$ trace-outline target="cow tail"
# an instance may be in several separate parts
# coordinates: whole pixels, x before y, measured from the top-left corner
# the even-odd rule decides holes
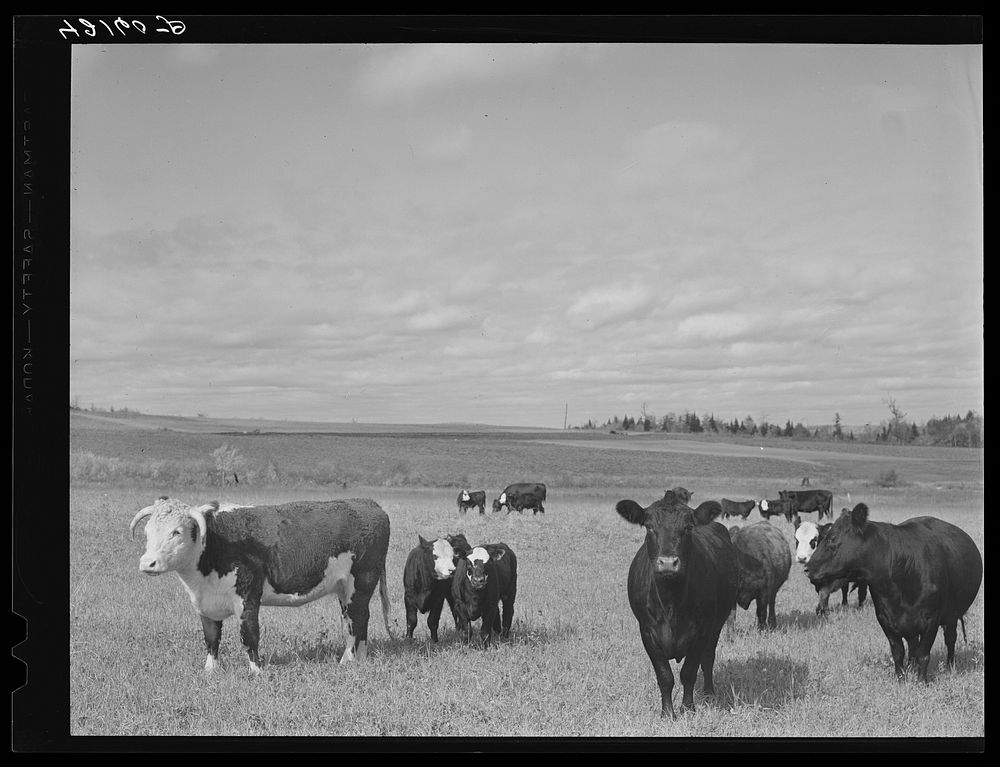
[[[384,621],[387,632],[390,638],[394,638],[389,622],[390,603],[387,582],[386,571],[384,561],[383,563],[379,583],[379,593],[381,602]]]
[[[963,631],[963,641],[967,644],[966,628],[965,625],[964,616],[963,616],[959,618],[959,619],[961,623]]]

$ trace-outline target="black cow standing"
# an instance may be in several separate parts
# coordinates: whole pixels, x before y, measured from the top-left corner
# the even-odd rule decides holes
[[[478,507],[481,515],[485,513],[486,499],[486,493],[484,490],[476,491],[468,491],[463,489],[459,494],[457,500],[457,504],[459,513],[465,513],[469,508]]]
[[[510,633],[517,588],[517,559],[513,551],[503,542],[474,547],[467,555],[459,560],[452,581],[452,600],[455,612],[456,626],[460,633],[464,632],[469,641],[472,637],[472,621],[481,619],[481,635],[484,647],[489,645],[494,631],[499,631],[501,638],[507,638]],[[502,619],[500,613],[501,603],[503,608]]]
[[[498,512],[506,505],[509,513],[514,510],[522,513],[525,508],[532,508],[534,514],[545,513],[543,503],[546,499],[547,493],[546,485],[542,483],[515,483],[507,486],[493,502],[492,506],[493,512]]]
[[[787,499],[763,499],[758,502],[761,518],[768,519],[775,516],[784,516],[787,520],[791,521],[793,516],[792,502]]]
[[[750,499],[740,502],[724,498],[720,502],[722,509],[723,518],[728,518],[737,516],[746,519],[756,506],[757,501]]]
[[[786,513],[786,519],[792,521],[794,515],[802,513],[818,512],[818,519],[822,520],[824,515],[833,520],[832,506],[833,502],[833,493],[827,490],[818,489],[814,490],[779,490],[779,499],[790,501],[790,509]]]
[[[758,629],[777,628],[775,606],[776,594],[788,578],[792,561],[790,547],[783,533],[769,522],[761,521],[741,528],[729,528],[732,542],[737,551],[740,580],[738,589],[737,602],[741,608],[748,609],[751,602],[755,600]]]
[[[958,622],[965,628],[964,617],[979,591],[983,574],[982,556],[971,537],[955,525],[931,516],[916,517],[899,524],[868,521],[868,506],[860,502],[849,513],[845,510],[822,539],[806,566],[810,581],[820,585],[839,579],[860,580],[868,585],[878,621],[888,639],[897,677],[904,677],[904,638],[908,646],[910,666],[915,666],[918,678],[926,682],[929,655],[939,628],[943,628],[949,667],[953,667]]]
[[[631,500],[622,500],[616,506],[617,513],[631,523],[645,527],[646,537],[633,559],[629,570],[627,591],[631,608],[639,624],[641,638],[654,670],[661,695],[661,715],[674,717],[672,694],[674,682],[669,660],[685,660],[679,675],[683,686],[682,708],[694,710],[693,689],[699,665],[703,672],[705,694],[714,694],[713,669],[720,632],[735,604],[738,584],[737,555],[726,528],[689,507],[669,490],[662,499],[645,508]]]

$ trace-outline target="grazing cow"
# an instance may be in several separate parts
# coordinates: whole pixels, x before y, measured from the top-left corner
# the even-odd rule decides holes
[[[543,503],[546,499],[546,485],[542,483],[515,483],[507,486],[493,502],[492,506],[493,512],[499,512],[506,504],[509,513],[514,510],[522,513],[525,508],[532,508],[535,515],[545,512]]]
[[[481,515],[485,513],[486,497],[486,493],[484,490],[476,491],[470,491],[463,489],[458,496],[457,502],[459,513],[465,513],[469,508],[478,507]]]
[[[791,501],[786,499],[762,499],[758,503],[761,516],[765,519],[775,516],[784,516],[787,520],[791,521],[793,513]]]
[[[713,669],[720,632],[735,604],[738,585],[737,555],[726,527],[682,503],[673,492],[669,492],[645,509],[633,500],[621,500],[616,506],[617,513],[630,523],[643,526],[646,531],[645,540],[636,553],[629,568],[627,592],[631,608],[638,622],[641,639],[654,669],[661,696],[661,715],[674,717],[672,694],[674,679],[669,660],[685,660],[679,675],[683,686],[682,708],[694,710],[693,690],[699,665],[703,672],[705,694],[714,694]]]
[[[260,672],[258,611],[261,605],[299,606],[333,593],[338,597],[348,641],[340,662],[366,658],[370,599],[378,586],[386,628],[389,633],[389,602],[384,565],[390,536],[389,518],[376,502],[368,499],[294,502],[276,506],[234,507],[219,513],[217,502],[194,508],[177,500],[163,497],[136,513],[129,527],[133,537],[137,524],[146,517],[146,549],[139,562],[140,571],[153,576],[172,571],[178,574],[201,620],[208,654],[204,668],[211,672],[217,664],[223,619],[239,615],[241,640],[248,656],[251,672]]]
[[[738,553],[744,555],[737,558],[740,579],[736,603],[743,609],[748,609],[751,601],[756,600],[757,629],[776,628],[775,600],[777,592],[787,579],[790,571],[792,559],[789,545],[783,533],[776,527],[765,521],[761,521],[730,532],[733,544]]]
[[[965,628],[964,617],[979,591],[983,574],[982,556],[972,538],[959,527],[934,517],[921,516],[896,524],[868,521],[868,506],[860,502],[849,512],[842,513],[819,543],[805,569],[814,584],[825,584],[838,579],[861,580],[868,585],[878,621],[888,639],[897,677],[904,677],[904,638],[908,646],[910,665],[916,668],[918,678],[926,682],[929,655],[939,628],[943,628],[948,666],[953,667],[958,622]]]
[[[472,549],[467,556],[459,559],[452,583],[452,598],[455,611],[456,626],[459,632],[464,632],[469,641],[472,637],[472,621],[481,619],[481,635],[484,647],[490,643],[494,631],[499,631],[501,638],[507,638],[510,632],[517,586],[517,560],[513,551],[504,542],[479,546]],[[500,614],[501,603],[503,608],[502,621]]]
[[[810,521],[802,521],[795,527],[796,549],[796,560],[801,564],[808,563],[816,547],[832,526],[832,523],[817,525]],[[827,615],[829,608],[828,603],[830,594],[840,588],[842,595],[842,606],[846,606],[848,602],[848,597],[851,581],[844,579],[839,579],[826,584],[814,586],[820,598],[816,608],[816,615]],[[868,591],[867,587],[862,581],[858,581],[853,583],[858,595],[857,608],[863,607]]]
[[[724,498],[720,502],[722,509],[723,518],[728,518],[737,516],[746,519],[756,506],[757,501],[750,499],[740,502]]]
[[[811,486],[810,479],[809,477],[803,477],[800,484],[801,487],[807,487]]]
[[[417,613],[428,614],[427,624],[433,643],[438,641],[438,627],[444,602],[448,602],[454,619],[455,611],[451,591],[452,577],[460,555],[447,537],[428,541],[418,534],[418,545],[410,552],[404,565],[403,580],[407,630],[406,637],[412,639],[417,623]]]
[[[824,515],[833,518],[832,506],[833,496],[832,492],[825,490],[819,489],[815,490],[779,490],[779,499],[791,501],[791,512],[786,516],[790,521],[794,513],[818,512],[818,519],[822,520]]]

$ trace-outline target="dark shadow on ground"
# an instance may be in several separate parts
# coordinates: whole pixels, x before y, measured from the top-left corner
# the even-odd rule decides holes
[[[729,660],[716,663],[713,674],[716,692],[715,706],[732,710],[740,706],[749,706],[771,710],[778,710],[792,701],[804,697],[809,690],[809,669],[806,663],[764,653],[759,653],[751,659]],[[698,684],[703,684],[700,672]]]

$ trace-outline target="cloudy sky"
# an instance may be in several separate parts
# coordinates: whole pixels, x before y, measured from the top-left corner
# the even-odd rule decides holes
[[[860,424],[887,419],[889,396],[913,419],[983,409],[983,63],[981,46],[570,44],[102,46],[74,46],[72,82],[71,393],[82,404],[172,414],[403,423],[458,421],[561,427],[567,403],[570,425],[627,414],[692,411],[759,420]]]

